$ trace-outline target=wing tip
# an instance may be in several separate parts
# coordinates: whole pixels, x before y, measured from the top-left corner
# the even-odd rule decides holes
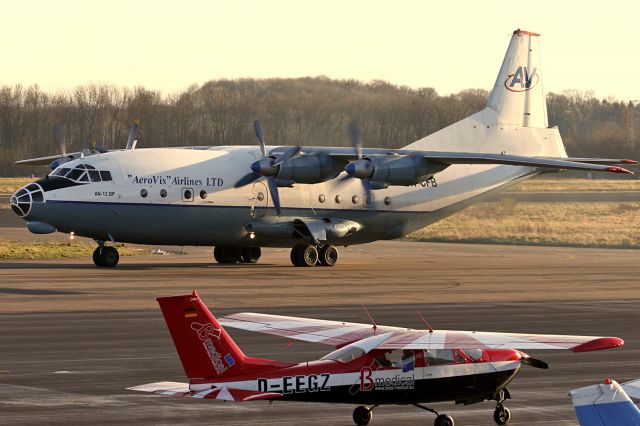
[[[629,170],[621,167],[615,166],[605,167],[604,171],[614,173],[621,173],[632,174],[634,173]],[[628,164],[634,164],[632,163],[625,163]],[[633,160],[628,160],[631,161]]]
[[[571,348],[571,351],[575,353],[586,352],[598,350],[609,349],[624,346],[624,340],[620,338],[616,337],[600,337],[581,344]]]

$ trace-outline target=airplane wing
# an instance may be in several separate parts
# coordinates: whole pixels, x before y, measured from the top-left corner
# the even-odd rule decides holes
[[[217,387],[213,389],[208,389],[200,391],[190,391],[188,383],[172,382],[157,382],[128,388],[126,389],[130,390],[160,394],[163,395],[189,397],[207,399],[215,399],[219,400],[241,402],[273,399],[281,397],[282,393],[266,392],[262,392],[247,390],[224,387]]]
[[[632,381],[621,384],[622,387],[627,394],[631,397],[635,399],[640,399],[640,379],[637,379]]]
[[[509,333],[439,330],[432,331],[383,326],[374,327],[369,324],[343,322],[253,313],[239,313],[224,317],[219,321],[223,326],[264,333],[303,341],[320,343],[340,347],[371,336],[389,333],[389,337],[380,343],[376,348],[383,349],[499,349],[503,348],[523,350],[538,349],[569,349],[576,353],[622,346],[624,341],[616,337]]]
[[[628,170],[621,167],[613,166],[615,164],[635,164],[636,162],[632,160],[615,160],[611,159],[567,158],[532,157],[504,154],[474,153],[466,153],[426,152],[421,155],[426,159],[447,164],[498,164],[556,169],[586,170],[619,173],[633,173]]]
[[[68,156],[59,154],[55,155],[48,156],[29,159],[15,161],[14,164],[19,165],[49,165],[52,161]]]
[[[623,426],[636,425],[640,424],[640,410],[633,403],[625,392],[626,389],[613,380],[608,379],[603,383],[572,390],[569,393],[572,399],[577,418],[581,426]]]
[[[340,347],[371,336],[401,329],[396,327],[377,327],[375,330],[371,324],[365,324],[333,321],[254,313],[239,313],[219,318],[219,323],[225,327],[234,328],[274,335],[302,341],[321,343],[336,347]]]

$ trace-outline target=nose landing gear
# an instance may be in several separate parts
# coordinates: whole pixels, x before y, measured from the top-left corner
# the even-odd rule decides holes
[[[93,255],[93,260],[96,266],[101,267],[114,267],[118,264],[119,260],[119,254],[116,248],[110,246],[106,246],[103,244],[99,244],[99,246],[94,250]]]
[[[495,395],[493,399],[497,402],[496,408],[494,412],[494,421],[499,425],[505,425],[509,422],[510,418],[510,410],[503,405],[505,400],[510,398],[509,391],[505,388]]]

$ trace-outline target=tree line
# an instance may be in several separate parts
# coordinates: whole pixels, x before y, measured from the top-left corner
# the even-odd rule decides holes
[[[478,88],[441,97],[432,87],[415,89],[382,81],[334,80],[322,77],[315,78],[218,80],[192,86],[181,92],[167,94],[141,87],[132,89],[109,85],[95,84],[80,86],[71,91],[48,93],[35,86],[0,86],[0,176],[10,176],[46,173],[44,168],[28,168],[12,165],[15,160],[60,153],[59,143],[63,141],[68,153],[101,144],[109,148],[124,148],[130,128],[135,119],[139,122],[138,147],[256,144],[252,123],[255,118],[261,118],[267,145],[303,145],[347,146],[349,142],[346,127],[353,118],[358,121],[364,146],[399,148],[484,108],[489,93]],[[550,125],[558,125],[568,152],[572,156],[639,157],[640,107],[632,102],[596,98],[589,92],[570,91],[547,96]]]

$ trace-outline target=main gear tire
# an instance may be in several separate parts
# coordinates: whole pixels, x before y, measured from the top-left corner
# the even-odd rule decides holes
[[[354,409],[353,414],[353,419],[356,425],[362,426],[366,426],[371,421],[372,417],[372,413],[370,409],[365,406],[359,406]]]

